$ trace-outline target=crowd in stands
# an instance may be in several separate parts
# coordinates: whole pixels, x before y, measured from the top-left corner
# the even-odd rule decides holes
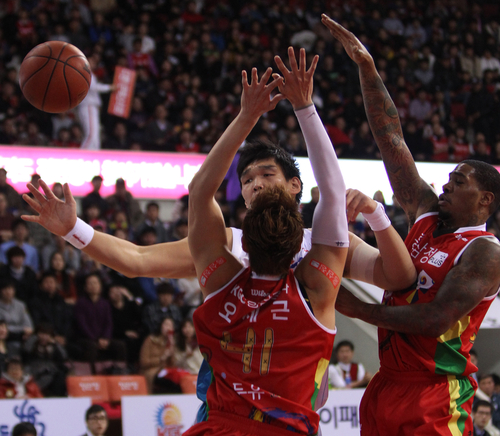
[[[101,2],[88,0],[28,1],[9,0],[0,4],[0,143],[43,146],[80,147],[83,131],[74,112],[52,115],[35,110],[23,97],[17,82],[17,71],[25,55],[36,45],[47,40],[62,40],[76,45],[93,61],[95,77],[101,82],[111,83],[116,65],[137,70],[137,79],[130,118],[125,119],[107,115],[105,108],[109,95],[103,94],[104,108],[101,112],[103,148],[207,153],[238,111],[242,69],[274,67],[274,55],[283,55],[290,44],[305,48],[310,55],[319,54],[314,100],[341,158],[379,158],[378,153],[367,123],[355,64],[320,22],[320,13],[325,12],[354,32],[369,49],[399,111],[407,142],[417,160],[457,162],[470,156],[496,164],[500,163],[500,81],[500,6],[497,1],[417,0],[403,1],[373,0],[344,2],[294,1],[256,1],[248,2],[201,0],[194,1],[116,0]],[[290,106],[284,101],[259,123],[255,132],[282,143],[293,155],[305,156],[304,141]]]

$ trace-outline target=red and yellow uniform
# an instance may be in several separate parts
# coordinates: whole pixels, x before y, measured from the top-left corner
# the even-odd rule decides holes
[[[297,434],[313,435],[318,432],[319,418],[315,410],[318,404],[322,404],[326,394],[321,387],[327,385],[326,380],[329,361],[332,352],[335,332],[324,327],[315,319],[299,289],[299,285],[291,270],[286,277],[276,278],[254,276],[249,268],[243,268],[228,285],[209,296],[194,314],[194,321],[201,350],[212,371],[212,380],[207,393],[208,421],[197,424],[189,430],[186,435],[234,435],[236,431],[240,434]]]
[[[379,353],[381,368],[369,385],[362,400],[360,412],[363,436],[372,435],[404,435],[421,436],[440,435],[461,436],[472,435],[473,426],[470,415],[476,384],[469,376],[478,369],[471,363],[469,353],[481,323],[495,295],[483,299],[473,310],[453,325],[447,332],[436,338],[414,334],[406,334],[379,328]],[[450,269],[457,264],[463,252],[475,238],[496,238],[485,230],[485,226],[461,228],[454,232],[436,237],[432,236],[438,222],[436,213],[427,213],[418,218],[405,241],[418,274],[416,288],[406,292],[385,292],[384,304],[392,306],[427,303],[433,300]]]

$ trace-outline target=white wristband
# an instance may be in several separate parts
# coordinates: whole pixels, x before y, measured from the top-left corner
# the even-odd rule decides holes
[[[377,206],[374,212],[369,214],[365,213],[362,213],[363,216],[368,223],[370,227],[373,231],[381,231],[386,229],[391,226],[391,222],[385,212],[384,206],[379,202],[377,202]]]
[[[85,248],[91,241],[94,235],[94,229],[89,225],[79,218],[77,218],[76,224],[70,232],[66,235],[63,238],[75,247],[79,249]]]

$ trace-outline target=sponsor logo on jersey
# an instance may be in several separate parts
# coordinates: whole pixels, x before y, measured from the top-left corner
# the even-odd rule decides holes
[[[448,256],[448,253],[440,252],[442,251],[437,251],[430,259],[427,263],[436,267],[441,267]]]

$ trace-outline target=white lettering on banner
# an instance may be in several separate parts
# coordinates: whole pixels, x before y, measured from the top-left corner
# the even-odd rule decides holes
[[[14,183],[20,183],[18,182],[26,183],[30,181],[32,175],[35,171],[35,160],[28,158],[20,158],[15,155],[11,157],[0,156],[0,167],[5,168],[8,173],[9,179]]]
[[[287,313],[291,311],[288,308],[288,301],[286,300],[279,300],[273,302],[273,306],[276,305],[281,305],[284,307],[280,308],[272,309],[271,311],[273,314],[273,319],[276,320],[288,320],[288,316],[279,316],[278,313]]]
[[[117,384],[119,384],[121,390],[124,391],[137,391],[139,390],[139,386],[137,382],[132,381],[128,382],[123,382],[121,381]]]
[[[224,306],[224,310],[227,312],[224,314],[220,312],[218,314],[229,323],[231,323],[231,319],[229,317],[230,315],[234,315],[236,312],[237,307],[233,303],[227,302],[226,302]]]
[[[100,383],[96,382],[80,382],[79,385],[82,391],[84,392],[99,391],[100,389]]]
[[[90,179],[95,175],[100,173],[100,165],[98,160],[71,159],[43,158],[39,158],[36,162],[36,172],[41,175],[43,175],[43,180],[49,185],[56,182],[60,182],[63,183],[68,182],[75,186],[81,186],[87,184],[90,177]]]

